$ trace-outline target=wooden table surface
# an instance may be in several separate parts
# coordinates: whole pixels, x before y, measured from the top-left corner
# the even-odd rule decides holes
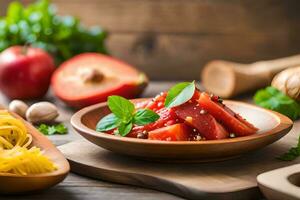
[[[105,200],[112,199],[132,200],[161,199],[182,199],[173,195],[152,190],[131,186],[116,184],[87,178],[71,173],[70,173],[64,181],[56,186],[48,190],[34,194],[19,196],[10,196],[0,197],[0,199],[26,199],[31,200],[40,199],[49,200],[47,199],[66,200],[64,199],[73,200],[101,199]],[[59,135],[49,136],[49,139],[57,146],[82,138],[70,127],[69,121],[70,117],[74,111],[66,107],[59,101],[54,98],[50,93],[44,100],[55,102],[62,110],[61,114],[58,120],[62,121],[69,126],[69,133],[66,135]],[[143,97],[150,97],[162,91],[166,90],[175,83],[173,82],[151,82],[150,84],[144,93]],[[0,95],[0,104],[7,106],[9,101],[4,97]],[[251,101],[249,97],[244,96],[239,98],[247,101]],[[298,123],[300,126],[300,122],[298,120],[296,128],[299,128]]]

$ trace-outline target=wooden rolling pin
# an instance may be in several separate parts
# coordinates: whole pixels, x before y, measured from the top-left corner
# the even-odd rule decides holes
[[[229,98],[242,93],[264,87],[270,84],[274,76],[279,72],[287,68],[291,67],[300,66],[300,55],[296,55],[294,56],[266,61],[260,61],[250,64],[243,64],[225,61],[221,60],[217,60],[209,62],[204,68],[201,75],[202,81],[204,86],[206,90],[219,96],[223,98]]]

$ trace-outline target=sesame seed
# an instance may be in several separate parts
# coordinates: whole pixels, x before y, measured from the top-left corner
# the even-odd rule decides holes
[[[203,115],[207,113],[207,111],[203,109],[201,109],[200,111],[200,115],[201,114]]]
[[[197,141],[199,141],[203,138],[199,135],[197,135],[196,138]]]

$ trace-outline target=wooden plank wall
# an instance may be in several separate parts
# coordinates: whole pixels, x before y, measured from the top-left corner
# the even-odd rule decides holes
[[[263,59],[270,59],[300,53],[300,0],[294,0],[166,0],[53,0],[57,5],[60,13],[76,15],[89,25],[100,25],[111,33],[107,43],[112,54],[130,63],[147,72],[150,77],[157,80],[168,79],[199,79],[200,68],[208,61],[214,59],[226,59],[234,61],[247,63]],[[0,11],[2,16],[9,0],[0,0]]]

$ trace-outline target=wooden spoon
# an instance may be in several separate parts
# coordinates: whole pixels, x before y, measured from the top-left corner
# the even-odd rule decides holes
[[[204,86],[208,91],[213,93],[224,98],[229,98],[242,93],[264,87],[270,84],[274,76],[279,72],[287,68],[298,66],[300,65],[300,55],[296,55],[294,56],[266,61],[261,61],[250,64],[243,64],[225,61],[221,60],[217,60],[209,62],[204,68],[201,75],[202,80]]]
[[[69,163],[68,162],[57,148],[43,135],[33,126],[29,123],[24,120],[16,114],[10,112],[13,116],[23,121],[28,131],[32,136],[33,141],[31,146],[35,146],[41,148],[44,152],[44,154],[48,157],[56,164],[58,168],[56,171],[48,173],[39,174],[23,176],[19,175],[15,175],[4,173],[0,173],[0,194],[13,194],[29,192],[45,189],[55,185],[63,180],[67,175],[70,169]],[[0,106],[2,110],[4,108]]]

